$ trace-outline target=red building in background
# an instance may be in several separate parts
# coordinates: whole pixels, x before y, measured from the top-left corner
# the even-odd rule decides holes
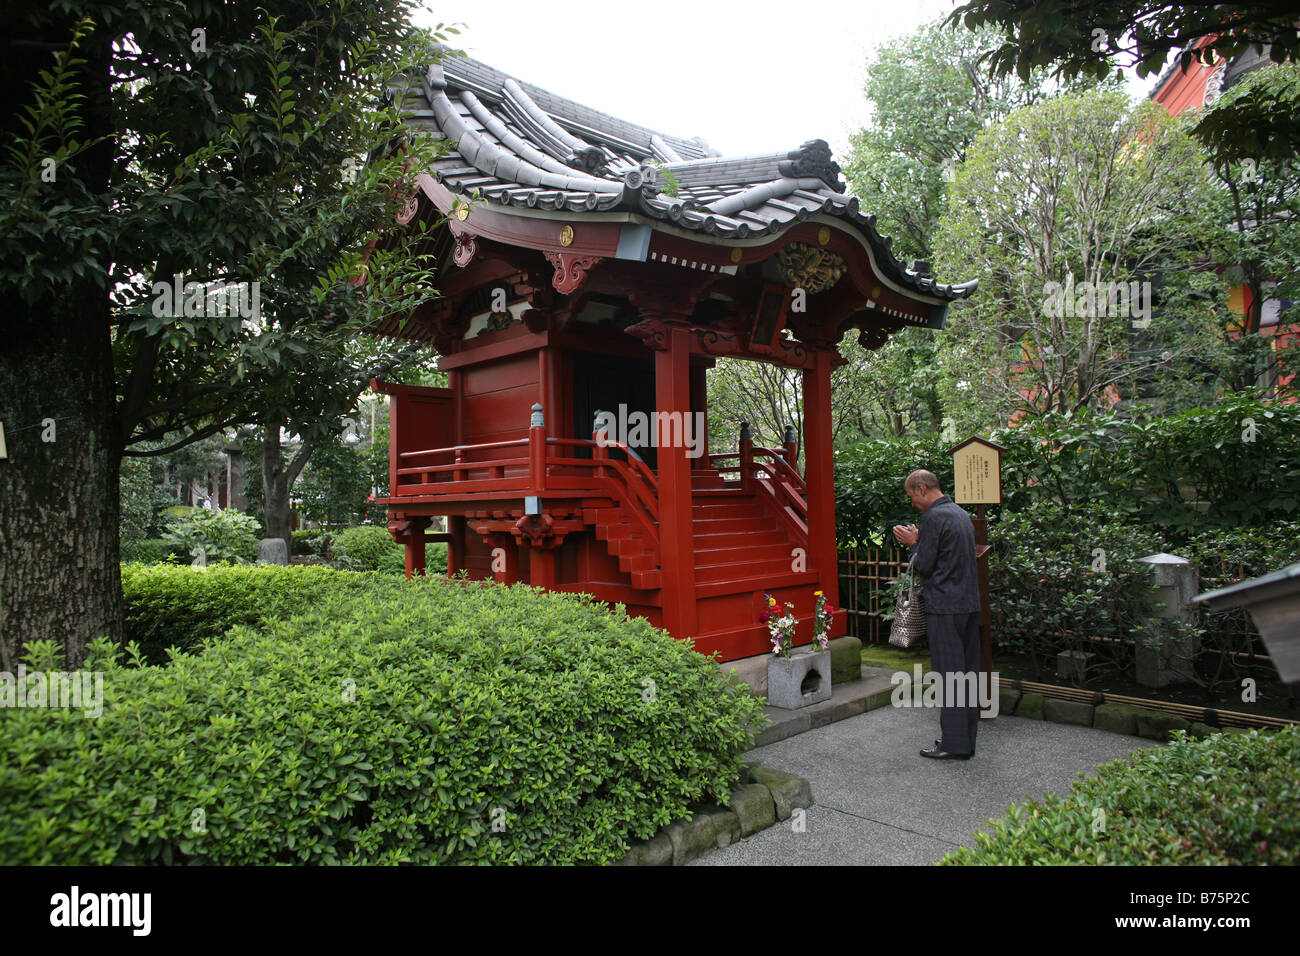
[[[1174,116],[1213,105],[1223,92],[1249,73],[1270,66],[1271,60],[1254,47],[1228,60],[1219,57],[1210,65],[1195,60],[1184,70],[1179,68],[1176,61],[1158,79],[1150,98]],[[1280,324],[1280,313],[1283,303],[1266,297],[1262,305],[1259,335],[1270,339],[1271,358],[1259,384],[1273,395],[1293,385],[1293,376],[1279,376],[1276,357],[1279,350],[1293,346],[1300,335],[1300,323]],[[1252,289],[1237,284],[1228,289],[1228,307],[1245,322],[1253,304]],[[1196,45],[1197,50],[1212,41],[1214,37],[1206,37]],[[1241,335],[1240,325],[1234,332]]]

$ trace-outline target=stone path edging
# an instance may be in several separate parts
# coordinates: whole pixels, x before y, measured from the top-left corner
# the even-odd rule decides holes
[[[1186,730],[1192,738],[1200,739],[1218,733],[1249,733],[1252,729],[1243,727],[1215,727],[1162,711],[1116,703],[1093,704],[1047,697],[1037,693],[1025,693],[1015,688],[1003,686],[999,688],[999,714],[1078,725],[1111,732],[1167,742],[1173,730]]]
[[[680,866],[710,851],[728,846],[791,817],[795,809],[812,807],[813,801],[809,780],[752,763],[745,763],[742,768],[740,780],[731,793],[727,807],[710,804],[699,807],[690,817],[669,824],[648,840],[635,844],[624,858],[614,864],[624,866]]]

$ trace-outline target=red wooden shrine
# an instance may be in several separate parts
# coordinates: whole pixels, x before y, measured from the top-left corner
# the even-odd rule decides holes
[[[428,342],[438,350],[450,387],[441,389],[374,383],[392,397],[389,528],[406,549],[408,573],[423,573],[426,541],[447,541],[449,573],[595,595],[729,660],[770,652],[765,626],[758,621],[766,593],[793,605],[800,622],[797,644],[811,641],[815,590],[838,606],[830,389],[841,338],[853,328],[862,347],[877,348],[906,324],[940,328],[949,302],[975,287],[938,284],[923,263],[906,269],[845,190],[825,142],[814,141],[786,154],[721,158],[701,141],[675,138],[615,119],[516,80],[471,59],[448,59],[414,80],[415,123],[434,127],[448,142],[448,155],[418,177],[419,191],[402,215],[403,224],[425,216],[440,265],[440,300],[382,326],[380,333]],[[709,450],[705,375],[723,356],[782,365],[801,372],[804,415],[776,447],[763,447],[742,430],[738,448]],[[836,612],[831,636],[844,633],[845,614]],[[446,533],[431,531],[436,516],[447,516]]]

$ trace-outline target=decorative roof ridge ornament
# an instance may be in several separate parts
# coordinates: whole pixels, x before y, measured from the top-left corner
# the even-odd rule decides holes
[[[566,165],[581,168],[585,171],[603,177],[607,176],[607,158],[605,152],[599,147],[592,145],[574,149],[563,161]]]
[[[848,188],[846,183],[840,179],[841,167],[833,160],[830,145],[824,140],[817,139],[806,141],[796,150],[790,151],[787,155],[787,160],[778,164],[782,174],[790,178],[807,178],[814,177],[820,179],[839,193],[844,193]]]

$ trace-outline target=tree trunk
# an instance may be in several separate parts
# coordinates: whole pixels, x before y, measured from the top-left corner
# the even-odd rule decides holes
[[[13,672],[27,643],[49,638],[64,645],[67,667],[79,666],[89,642],[104,635],[120,643],[124,631],[119,556],[119,476],[121,449],[116,426],[114,378],[105,294],[92,283],[67,291],[61,299],[27,310],[16,295],[11,295],[4,348],[0,350],[0,417],[3,421],[8,458],[0,459],[0,670]]]
[[[290,503],[289,498],[290,482],[288,472],[284,465],[280,437],[281,425],[277,422],[267,422],[262,439],[262,463],[265,533],[267,538],[282,538],[287,542],[291,540],[290,521]]]
[[[262,463],[264,502],[264,520],[267,538],[282,538],[291,545],[290,489],[318,444],[317,440],[305,440],[291,462],[284,463],[280,438],[281,422],[275,421],[266,423],[262,441]]]
[[[119,546],[121,441],[116,414],[116,390],[110,340],[110,308],[102,274],[56,285],[34,270],[24,291],[40,294],[34,305],[15,288],[2,288],[5,307],[0,364],[0,409],[8,455],[0,461],[0,669],[13,672],[26,645],[40,639],[63,644],[66,667],[80,666],[88,642],[104,635],[120,643],[123,631]],[[0,129],[9,143],[29,136],[19,123],[22,107],[31,105],[35,72],[50,67],[51,50],[69,43],[70,17],[13,17],[15,33],[0,64]],[[113,33],[99,28],[83,38],[77,55],[85,61],[77,70],[79,139],[92,140],[110,134],[113,111],[109,87]],[[77,175],[64,175],[45,185],[45,203],[60,203],[63,192],[101,194],[108,189],[114,147],[103,140],[77,159]],[[69,237],[68,256],[82,256],[81,236]]]

